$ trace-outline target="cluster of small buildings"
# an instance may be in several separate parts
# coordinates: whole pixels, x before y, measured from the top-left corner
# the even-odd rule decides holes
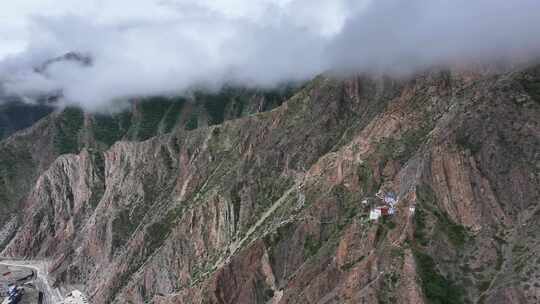
[[[396,206],[398,202],[398,197],[392,192],[383,193],[381,190],[375,196],[380,199],[382,203],[375,207],[370,210],[369,219],[372,220],[377,220],[383,216],[391,216],[395,214],[396,210]],[[367,204],[367,200],[364,200],[362,203]]]
[[[384,192],[380,189],[375,195],[378,200],[377,204],[369,201],[371,199],[364,199],[361,203],[365,206],[371,206],[369,216],[369,220],[375,221],[382,217],[393,216],[396,212],[397,205],[399,201],[399,197],[394,193],[390,191],[388,192]],[[415,205],[413,205],[408,208],[411,216],[415,214]]]

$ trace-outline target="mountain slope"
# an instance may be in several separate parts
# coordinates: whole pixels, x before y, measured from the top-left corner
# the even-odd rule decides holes
[[[20,228],[2,253],[6,255],[53,259],[51,270],[58,284],[84,284],[94,303],[299,303],[537,303],[540,269],[528,261],[538,250],[538,205],[540,193],[540,132],[539,67],[521,71],[491,75],[452,71],[429,71],[409,79],[357,77],[342,81],[320,76],[282,105],[271,111],[189,131],[178,128],[142,142],[121,142],[96,150],[83,146],[78,154],[63,155],[52,162],[22,195],[25,205]],[[396,215],[377,222],[368,221],[369,206],[361,203],[365,198],[376,203],[375,193],[380,189],[391,190],[400,196]]]
[[[0,140],[6,138],[17,131],[30,127],[36,122],[52,112],[53,108],[45,105],[29,105],[16,101],[14,102],[8,102],[0,103]],[[4,102],[1,99],[0,102]]]
[[[0,221],[4,224],[0,225],[0,246],[4,246],[9,240],[21,219],[21,212],[25,205],[26,197],[39,176],[61,155],[80,152],[84,149],[88,150],[90,156],[103,166],[103,152],[118,140],[142,141],[157,135],[170,132],[174,129],[192,129],[209,125],[270,109],[282,103],[295,89],[293,87],[269,91],[227,89],[218,94],[209,94],[197,96],[192,99],[158,97],[139,100],[134,102],[132,108],[113,115],[83,113],[80,109],[72,107],[58,110],[45,117],[30,128],[19,132],[0,142],[0,206]],[[5,105],[7,110],[13,109],[12,105]],[[95,171],[102,175],[103,169]],[[221,114],[216,114],[218,106]],[[27,107],[34,109],[33,105]]]

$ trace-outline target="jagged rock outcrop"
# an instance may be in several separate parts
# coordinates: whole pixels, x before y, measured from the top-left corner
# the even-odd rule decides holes
[[[341,80],[320,76],[279,107],[271,111],[188,131],[178,127],[142,142],[119,141],[102,151],[86,149],[58,158],[44,169],[21,198],[24,203],[23,224],[4,250],[4,254],[52,259],[56,284],[83,284],[94,303],[318,303],[537,303],[540,286],[540,269],[531,260],[539,250],[540,146],[540,67],[520,71],[492,74],[434,70],[406,79],[364,76]],[[400,195],[396,215],[377,222],[367,220],[370,206],[360,201],[376,202],[375,194],[380,188]]]
[[[8,237],[12,229],[5,229],[13,226],[12,222],[20,222],[20,212],[24,205],[23,200],[40,175],[62,154],[78,154],[85,148],[92,154],[101,154],[117,141],[122,140],[142,141],[161,134],[169,133],[173,130],[189,130],[222,122],[273,108],[281,104],[295,88],[291,87],[270,91],[226,89],[217,95],[207,94],[193,97],[193,100],[184,98],[150,98],[133,101],[130,109],[111,115],[84,113],[81,109],[70,107],[56,110],[27,129],[19,132],[0,142],[0,205],[0,227]],[[33,119],[35,106],[26,106],[20,102],[16,104],[9,103],[0,107],[0,119],[4,110],[11,115],[14,106],[25,108],[27,119]],[[19,118],[23,114],[15,111],[21,115],[11,116],[9,120],[19,120],[19,123],[24,123],[25,119]],[[5,239],[0,245],[5,246]],[[53,111],[48,106],[47,111]]]

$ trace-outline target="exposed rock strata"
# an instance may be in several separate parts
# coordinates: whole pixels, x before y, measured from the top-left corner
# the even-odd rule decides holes
[[[538,303],[540,270],[531,259],[538,251],[540,180],[540,103],[538,92],[540,74],[537,68],[519,72],[482,76],[443,71],[427,72],[413,79],[357,78],[339,81],[320,76],[277,109],[189,132],[179,130],[140,142],[118,142],[103,153],[84,149],[78,154],[63,155],[47,166],[24,197],[23,225],[2,253],[10,255],[53,259],[56,283],[84,283],[93,303],[299,303],[451,303]],[[359,203],[363,198],[372,198],[380,187],[399,193],[400,200],[396,216],[377,223],[365,220],[370,209]]]

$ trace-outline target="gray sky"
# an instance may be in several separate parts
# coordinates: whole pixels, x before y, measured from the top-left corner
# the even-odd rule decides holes
[[[319,73],[330,70],[353,72],[375,71],[388,73],[410,71],[432,65],[495,60],[512,56],[533,57],[540,55],[540,1],[536,0],[259,0],[114,0],[90,0],[74,2],[67,0],[18,0],[0,4],[0,81],[7,91],[30,96],[59,88],[64,91],[65,103],[80,104],[91,110],[107,109],[115,100],[138,96],[179,93],[194,86],[218,88],[225,83],[250,86],[271,86],[284,81],[308,79]],[[93,56],[94,63],[90,68],[67,62],[52,64],[44,75],[35,73],[32,68],[46,60],[69,51],[78,51]]]

